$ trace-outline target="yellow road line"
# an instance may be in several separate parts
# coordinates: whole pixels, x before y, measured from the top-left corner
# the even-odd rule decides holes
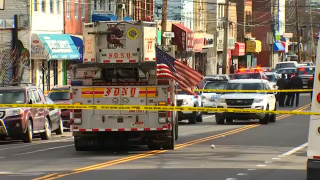
[[[72,170],[72,171],[67,173],[59,174],[56,173],[51,176],[45,176],[34,179],[32,180],[41,180],[45,179],[50,180],[58,179],[67,176],[72,175],[94,170],[103,168],[118,164],[140,159],[158,154],[160,154],[169,151],[167,150],[155,150],[153,151],[149,151],[145,153],[140,154],[114,160],[85,167]],[[175,149],[178,149],[197,144],[203,142],[215,139],[234,134],[251,129],[252,128],[260,126],[260,124],[252,124],[254,125],[249,125],[226,132],[211,136],[188,142],[181,144],[176,145]],[[297,112],[301,111],[309,107],[311,105],[309,104],[304,106],[303,106],[293,111]],[[283,115],[276,118],[279,120],[283,119],[292,115]]]

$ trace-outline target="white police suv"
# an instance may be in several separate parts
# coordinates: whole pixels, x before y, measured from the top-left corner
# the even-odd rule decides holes
[[[266,110],[276,110],[276,98],[274,92],[231,92],[229,93],[223,93],[220,97],[217,104],[216,108],[230,108],[243,109]],[[259,119],[260,124],[267,124],[270,122],[276,122],[276,114],[254,113],[232,113],[216,112],[216,124],[224,124],[226,120],[226,122],[232,122],[235,120],[244,120]],[[238,79],[236,80],[230,80],[227,84],[225,89],[228,90],[271,90],[270,84],[268,80],[260,79]]]
[[[202,107],[202,102],[201,97],[199,94],[198,97],[197,97],[193,95],[190,95],[180,90],[176,95],[177,105],[177,106],[188,107]],[[202,112],[196,111],[178,111],[178,121],[187,120],[189,121],[189,124],[194,124],[197,122],[201,122],[203,121],[202,116]],[[198,91],[195,91],[195,93],[200,94],[200,92]],[[179,85],[176,89],[180,89]],[[195,89],[197,90],[197,88],[193,88]]]

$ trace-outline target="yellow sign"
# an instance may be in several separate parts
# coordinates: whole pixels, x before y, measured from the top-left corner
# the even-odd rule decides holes
[[[134,40],[138,38],[139,36],[139,32],[136,28],[132,27],[128,29],[127,33],[127,37],[132,40]]]
[[[257,53],[261,52],[262,48],[262,44],[261,41],[257,40],[250,40],[246,41],[246,52],[253,53]]]

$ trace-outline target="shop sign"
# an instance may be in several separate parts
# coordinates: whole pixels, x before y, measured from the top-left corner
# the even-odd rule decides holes
[[[214,43],[214,36],[210,34],[205,34],[203,40],[203,48],[208,48],[213,47]]]
[[[42,59],[46,59],[48,58],[48,54],[44,46],[40,40],[37,35],[33,34],[31,38],[31,59],[36,59],[34,60],[39,59],[37,60]]]
[[[231,36],[228,40],[228,49],[234,49],[235,47],[235,39],[232,37]]]
[[[246,52],[256,52],[256,42],[254,41],[247,41],[246,46]]]
[[[201,52],[203,47],[203,34],[201,33],[195,33],[194,36],[194,52]]]
[[[194,35],[193,31],[189,29],[181,24],[177,23],[173,23],[175,24],[172,24],[172,30],[174,33],[174,38],[172,38],[173,44],[178,46],[177,47],[178,51],[184,52],[185,51],[193,51],[194,41]]]

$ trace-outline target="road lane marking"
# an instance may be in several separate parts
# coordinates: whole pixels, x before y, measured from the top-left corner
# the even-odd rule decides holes
[[[211,115],[213,116],[207,116],[202,119],[212,118],[210,117],[215,117],[215,115]]]
[[[281,155],[284,156],[289,156],[303,149],[308,146],[308,143],[305,143],[301,145],[300,146],[293,149]]]
[[[148,152],[119,159],[93,165],[77,169],[75,169],[67,173],[58,174],[57,176],[49,178],[49,180],[52,180],[79,173],[90,171],[103,168],[122,163],[151,156],[158,154],[160,154],[169,151],[167,150],[156,150],[152,151],[148,151]],[[223,136],[235,134],[255,127],[260,126],[260,124],[252,124],[254,125],[249,125],[219,134],[196,140],[181,144],[176,145],[175,149],[179,149],[182,148],[196,144],[210,140],[211,140],[223,137]],[[309,107],[308,105],[299,108],[293,111],[301,111]],[[279,120],[290,116],[291,115],[284,115],[277,118],[279,118]],[[39,180],[46,179],[48,178],[39,177],[41,178],[33,179],[35,180]],[[265,165],[256,165],[259,166],[267,166]]]
[[[239,173],[236,175],[241,176],[245,176],[249,174],[245,173]]]
[[[32,146],[44,144],[56,142],[61,142],[69,140],[73,140],[73,136],[72,138],[68,138],[56,140],[48,141],[44,141],[40,143],[36,143],[32,144],[19,146],[4,148],[0,149],[0,151],[12,149],[27,147]]]
[[[55,147],[44,149],[34,151],[22,153],[16,154],[13,155],[19,156],[22,155],[31,154],[35,153],[40,152],[51,150],[63,148],[67,147],[74,146],[74,144],[70,144],[70,145],[61,146]]]
[[[260,164],[262,165],[256,165],[259,167],[266,167],[268,165],[264,165]]]
[[[282,158],[271,158],[274,160],[280,160]]]
[[[34,180],[46,179],[53,176],[58,175],[58,173],[52,173],[54,174],[49,174],[45,176],[43,176],[39,178],[33,179]]]

